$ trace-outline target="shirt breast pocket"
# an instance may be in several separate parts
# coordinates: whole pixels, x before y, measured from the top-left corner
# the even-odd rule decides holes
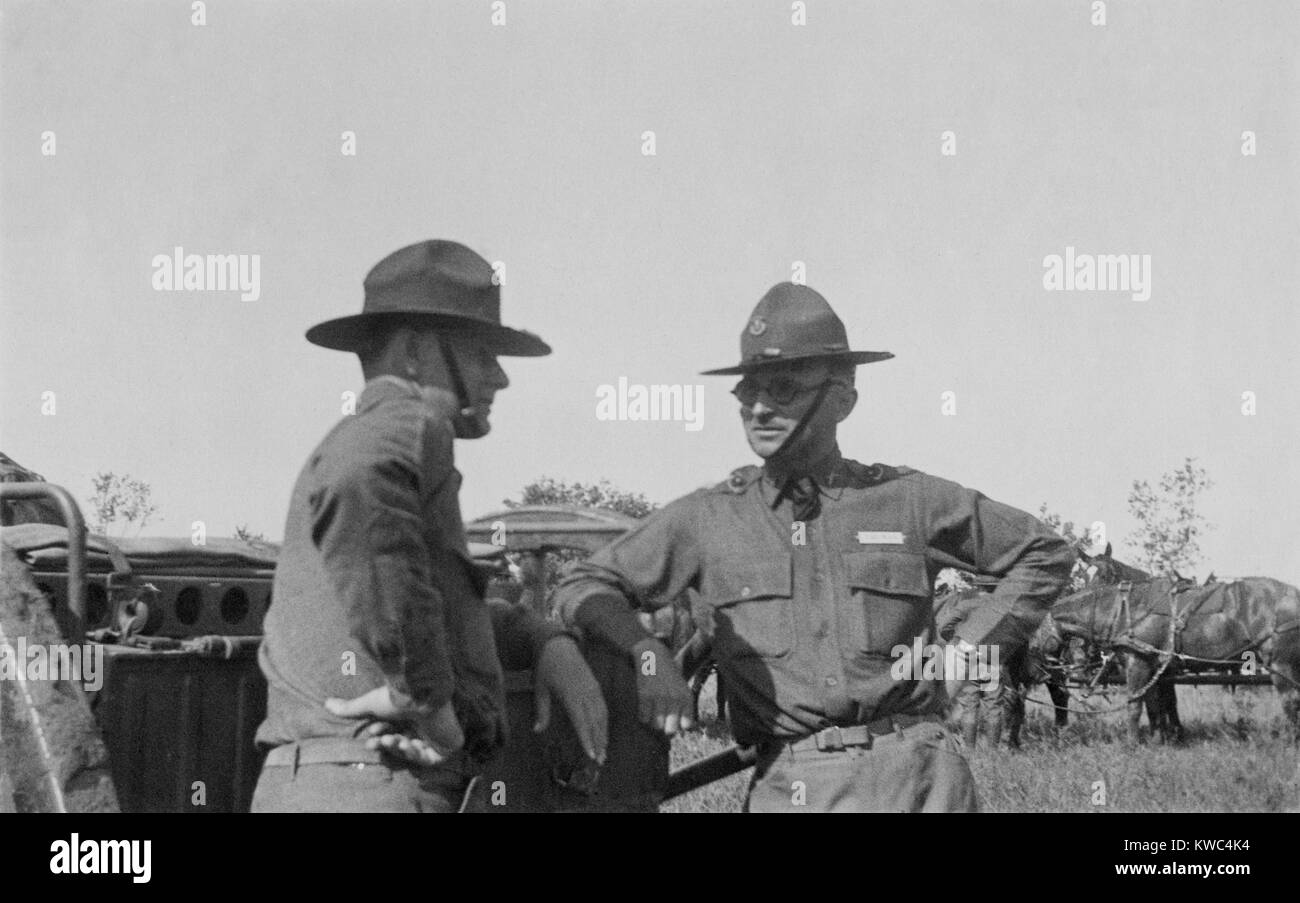
[[[861,608],[865,632],[864,651],[887,656],[897,644],[908,645],[925,630],[931,619],[931,589],[924,554],[899,550],[858,550],[844,553],[847,578],[856,606]]]
[[[748,564],[745,573],[726,574],[717,586],[712,607],[713,633],[713,646],[720,659],[748,656],[777,657],[787,655],[794,646],[794,620],[790,555]]]

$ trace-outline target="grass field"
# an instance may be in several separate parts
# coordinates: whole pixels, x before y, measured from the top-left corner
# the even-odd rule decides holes
[[[1178,687],[1179,712],[1186,731],[1185,743],[1168,745],[1147,741],[1133,749],[1124,743],[1124,712],[1078,717],[1057,737],[1053,728],[1050,708],[1029,704],[1020,752],[980,745],[967,753],[985,812],[1210,812],[1300,811],[1300,767],[1296,732],[1285,720],[1278,695],[1271,687],[1242,687],[1233,692],[1221,687]],[[705,727],[674,739],[672,765],[676,769],[731,744],[724,724],[718,721],[710,685],[700,701]],[[748,771],[665,804],[665,812],[740,812],[749,776]],[[1093,708],[1108,707],[1100,697],[1093,697]],[[1048,701],[1040,688],[1030,698]],[[1112,695],[1111,706],[1121,703],[1123,697]]]

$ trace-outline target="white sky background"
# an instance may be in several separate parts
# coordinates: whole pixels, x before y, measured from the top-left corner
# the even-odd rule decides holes
[[[126,472],[150,482],[161,511],[146,533],[184,535],[198,519],[216,536],[243,522],[278,539],[297,470],[362,381],[355,357],[310,346],[301,334],[319,320],[360,310],[363,274],[386,253],[426,237],[454,238],[507,265],[504,321],[539,333],[556,348],[551,358],[504,360],[514,385],[498,398],[489,438],[457,444],[465,519],[486,513],[538,475],[619,485],[663,503],[751,461],[729,390],[735,379],[695,375],[738,359],[738,336],[755,301],[798,260],[846,321],[854,348],[893,350],[897,359],[859,370],[860,407],[840,432],[843,452],[859,460],[910,464],[1035,512],[1041,501],[1075,522],[1105,521],[1122,557],[1128,487],[1197,458],[1216,482],[1203,507],[1213,524],[1199,574],[1269,575],[1300,584],[1300,367],[1297,363],[1299,6],[1290,2],[1113,2],[1097,28],[1088,2],[808,2],[807,26],[792,26],[790,2],[506,2],[507,25],[491,25],[492,3],[208,2],[206,27],[191,26],[188,3],[2,3],[0,17],[0,449],[85,499],[95,471]],[[236,293],[154,293],[150,259],[179,245],[194,253],[261,254],[261,300],[243,304]],[[1043,258],[1070,245],[1082,253],[1152,254],[1153,295],[1044,291]],[[704,429],[688,433],[680,422],[600,422],[595,416],[597,385],[630,382],[704,384]],[[956,131],[957,156],[940,155],[941,132]],[[1257,132],[1258,156],[1241,155],[1242,131]],[[357,156],[340,155],[342,131],[357,133]],[[957,416],[941,415],[941,392],[956,392]],[[1242,416],[1242,391],[1257,393],[1257,416]],[[57,133],[57,156],[41,156],[44,130]],[[657,156],[641,155],[644,130],[656,131]],[[41,415],[43,391],[57,393],[57,415]]]

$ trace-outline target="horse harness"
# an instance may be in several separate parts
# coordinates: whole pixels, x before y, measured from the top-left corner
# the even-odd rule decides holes
[[[1175,582],[1168,591],[1169,607],[1167,641],[1166,649],[1162,649],[1132,635],[1133,623],[1130,602],[1133,581],[1121,581],[1118,585],[1119,602],[1102,641],[1102,646],[1128,649],[1140,654],[1156,656],[1161,662],[1151,678],[1141,689],[1130,694],[1129,701],[1140,699],[1163,675],[1173,661],[1218,665],[1238,666],[1242,662],[1238,659],[1213,659],[1189,655],[1180,651],[1182,633],[1190,618],[1209,596],[1202,594],[1191,606],[1179,611],[1178,598],[1182,593],[1195,588],[1195,584]],[[1299,690],[1300,685],[1291,680],[1286,674],[1272,671],[1261,664],[1260,669],[1265,673],[1276,673]],[[1093,599],[1092,627],[1095,637],[1099,595]],[[1283,627],[1275,627],[1274,635],[1296,628],[1299,624],[1288,624]],[[1104,673],[1109,661],[1108,656],[1089,687]],[[1257,648],[1273,637],[1268,637],[1249,648]],[[1122,632],[1115,632],[1122,620],[1124,627]],[[1146,616],[1155,616],[1158,612],[1148,611]]]

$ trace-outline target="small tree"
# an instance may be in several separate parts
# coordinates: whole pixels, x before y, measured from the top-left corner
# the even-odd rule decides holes
[[[545,475],[523,487],[520,500],[504,500],[503,504],[512,509],[527,505],[571,505],[612,510],[640,520],[657,509],[657,505],[647,500],[643,494],[627,492],[615,488],[605,479],[596,484],[563,483]]]
[[[151,488],[149,484],[132,478],[128,474],[118,475],[112,472],[100,472],[92,478],[93,493],[90,499],[90,529],[94,532],[106,535],[114,524],[120,524],[117,535],[122,537],[129,526],[134,525],[137,536],[157,509],[151,500]]]
[[[1154,490],[1146,480],[1135,480],[1128,497],[1128,509],[1139,525],[1136,535],[1126,538],[1125,544],[1136,551],[1138,562],[1145,570],[1170,576],[1176,571],[1192,572],[1201,560],[1198,538],[1211,526],[1197,510],[1201,494],[1214,485],[1205,469],[1194,464],[1195,459],[1188,457],[1181,468],[1163,474]]]
[[[264,534],[252,531],[247,524],[241,524],[236,526],[234,533],[236,539],[248,542],[266,542],[267,540]]]

